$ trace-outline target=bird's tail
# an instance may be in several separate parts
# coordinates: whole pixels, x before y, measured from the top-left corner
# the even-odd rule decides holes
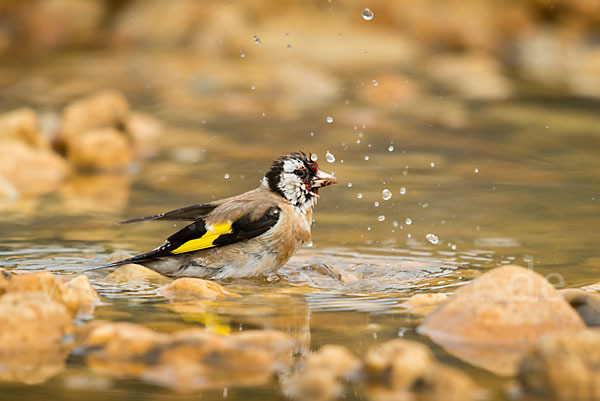
[[[99,270],[107,268],[115,267],[127,264],[134,263],[140,263],[154,259],[147,254],[142,254],[125,259],[120,261],[114,262],[100,266],[91,268],[84,270],[84,272],[87,272]]]

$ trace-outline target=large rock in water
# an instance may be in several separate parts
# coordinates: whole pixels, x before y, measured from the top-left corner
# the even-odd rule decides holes
[[[575,333],[557,333],[544,337],[529,351],[525,355],[519,364],[519,378],[526,391],[530,392],[548,399],[564,401],[576,400],[587,401],[600,401],[600,329],[592,329]]]
[[[576,312],[557,292],[549,282],[540,275],[526,268],[509,265],[489,271],[463,287],[429,316],[419,330],[456,357],[500,375],[514,375],[518,360],[527,347],[531,345],[544,334],[555,331],[579,331],[585,329],[585,324]]]
[[[0,298],[0,380],[7,381],[17,381],[31,384],[40,383],[57,374],[64,368],[64,362],[70,349],[64,343],[72,331],[71,315],[64,304],[57,302],[38,292],[14,293],[3,294]]]

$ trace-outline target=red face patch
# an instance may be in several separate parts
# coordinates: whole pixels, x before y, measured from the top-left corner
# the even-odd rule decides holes
[[[313,172],[319,171],[318,170],[319,167],[317,162],[316,161],[312,161],[309,165],[310,170]]]

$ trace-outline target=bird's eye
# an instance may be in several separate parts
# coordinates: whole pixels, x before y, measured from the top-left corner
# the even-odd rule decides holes
[[[306,177],[307,173],[308,172],[304,169],[296,169],[293,173],[302,178]]]

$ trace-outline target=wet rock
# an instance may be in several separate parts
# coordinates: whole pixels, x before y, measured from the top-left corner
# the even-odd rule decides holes
[[[400,388],[409,389],[421,378],[425,376],[428,370],[432,368],[435,362],[428,348],[424,345],[416,342],[400,339],[395,339],[369,349],[365,358],[365,365],[368,373],[372,381],[376,381],[384,383],[393,388]]]
[[[2,284],[0,284],[0,294],[3,287],[5,293],[21,294],[28,297],[32,294],[37,294],[43,297],[49,301],[53,300],[64,305],[69,312],[73,314],[78,312],[82,306],[87,309],[91,306],[90,300],[95,292],[84,279],[78,278],[75,282],[70,285],[65,285],[60,278],[47,271],[31,273],[14,274]]]
[[[165,284],[171,282],[172,280],[152,270],[141,265],[133,264],[127,264],[117,268],[116,270],[107,275],[103,280],[114,283],[122,284],[134,282],[147,282],[155,284]]]
[[[41,293],[21,293],[16,292],[5,294],[0,298],[0,380],[17,381],[31,384],[43,382],[61,371],[64,367],[64,362],[68,353],[68,349],[65,345],[65,340],[72,331],[71,316],[63,304],[50,300]]]
[[[119,377],[137,377],[155,384],[159,384],[183,391],[225,387],[235,385],[257,385],[266,383],[280,367],[290,364],[292,353],[297,343],[285,333],[273,331],[246,332],[229,336],[221,336],[202,329],[194,329],[180,330],[170,334],[158,333],[146,327],[129,323],[92,322],[93,326],[88,330],[82,330],[80,337],[82,347],[86,353],[86,361],[93,370]]]
[[[72,290],[79,303],[79,307],[78,309],[80,313],[85,313],[89,314],[93,312],[95,305],[101,302],[101,298],[92,286],[87,276],[83,275],[80,275],[67,282],[64,286]]]
[[[343,388],[342,384],[337,380],[334,374],[325,370],[319,369],[307,370],[301,373],[285,379],[282,383],[282,390],[285,395],[293,400],[304,401],[325,401],[337,399],[342,394]]]
[[[39,132],[38,125],[38,119],[35,111],[29,108],[23,108],[0,115],[0,141],[11,140],[15,140],[23,143],[33,148],[48,148],[49,144]]]
[[[585,322],[587,326],[593,327],[600,326],[600,294],[592,293],[574,289],[568,289],[560,291],[560,293],[567,302],[572,306]]]
[[[446,294],[436,293],[422,293],[411,296],[405,305],[409,310],[412,313],[420,315],[427,315],[433,311],[437,307],[448,299],[448,297]]]
[[[361,361],[351,352],[345,347],[338,345],[328,344],[321,347],[318,351],[307,358],[306,363],[308,369],[321,369],[331,372],[335,377],[342,378],[348,378],[356,374],[362,367]]]
[[[159,291],[173,302],[181,302],[201,298],[213,299],[219,297],[239,297],[240,295],[227,289],[221,285],[212,281],[195,278],[180,278],[161,288]]]
[[[337,345],[325,345],[315,353],[308,356],[302,365],[301,369],[290,376],[283,379],[282,384],[282,391],[290,398],[302,401],[307,400],[331,400],[340,396],[343,389],[340,379],[349,379],[358,374],[362,367],[360,360],[345,347]]]
[[[122,94],[116,91],[108,90],[104,90],[90,95],[72,102],[65,108],[63,112],[61,128],[58,140],[62,146],[68,147],[81,136],[88,131],[104,128],[110,128],[123,129],[126,125],[130,109],[128,102]]]
[[[113,128],[102,128],[88,131],[77,139],[71,141],[67,155],[69,162],[78,167],[84,169],[109,171],[122,170],[128,166],[133,160],[133,150],[129,138],[122,132]]]
[[[32,147],[25,143],[20,141],[11,140],[0,142],[0,148],[2,152],[2,156],[0,159],[0,179],[12,187],[13,191],[3,191],[8,195],[15,192],[18,194],[31,195],[46,193],[54,190],[63,182],[70,172],[69,166],[64,159],[54,152],[48,149],[42,148],[38,149]]]
[[[545,399],[564,400],[600,400],[600,329],[590,329],[574,333],[556,333],[545,336],[529,351],[524,355],[519,365],[519,378],[526,391],[540,396]]]
[[[366,368],[369,375],[369,383],[371,387],[368,392],[372,400],[405,399],[412,399],[417,395],[433,400],[470,400],[475,398],[477,389],[473,381],[464,373],[456,369],[440,364],[435,360],[426,346],[416,342],[399,339],[395,339],[369,349],[365,359]]]
[[[419,330],[450,353],[468,362],[501,375],[511,375],[515,373],[518,359],[528,346],[534,343],[541,335],[554,331],[569,331],[574,332],[585,328],[585,324],[569,304],[564,301],[548,281],[538,274],[523,267],[509,265],[491,270],[458,290],[451,298],[428,316]]]

